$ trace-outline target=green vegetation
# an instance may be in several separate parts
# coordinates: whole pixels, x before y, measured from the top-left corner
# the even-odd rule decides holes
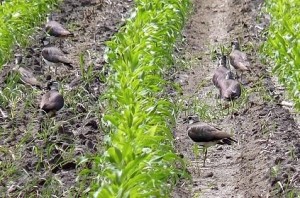
[[[169,101],[164,89],[166,83],[163,79],[163,74],[173,62],[172,55],[175,43],[183,27],[189,6],[189,0],[136,0],[136,8],[124,27],[114,37],[111,41],[107,43],[108,48],[106,56],[111,71],[108,81],[108,90],[105,96],[107,103],[107,109],[103,120],[106,124],[109,132],[106,142],[106,152],[101,156],[93,157],[94,165],[92,169],[86,169],[82,172],[83,176],[90,174],[96,176],[90,186],[94,197],[163,197],[169,196],[171,188],[180,174],[175,163],[182,161],[174,152],[172,141],[173,137],[171,131],[174,124],[174,104]],[[83,163],[88,159],[83,159]]]
[[[280,82],[284,84],[287,88],[289,92],[295,103],[296,108],[300,110],[300,49],[300,33],[299,35],[300,27],[300,17],[299,12],[300,0],[267,0],[266,3],[266,11],[270,14],[271,18],[271,23],[268,31],[268,39],[263,48],[263,52],[267,55],[271,64],[274,64],[273,71],[279,76]]]
[[[24,0],[12,0],[8,1],[4,1],[0,6],[0,68],[1,69],[3,64],[10,58],[14,45],[23,46],[28,42],[29,36],[33,34],[34,28],[44,20],[46,13],[60,0],[34,0],[30,1]]]

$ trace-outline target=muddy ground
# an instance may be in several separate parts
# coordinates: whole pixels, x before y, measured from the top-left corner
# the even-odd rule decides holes
[[[178,71],[175,80],[182,85],[182,95],[181,100],[186,109],[180,115],[175,132],[177,149],[187,161],[187,168],[192,176],[191,180],[182,180],[173,193],[173,197],[190,197],[223,198],[234,197],[238,198],[259,197],[295,197],[300,191],[300,168],[298,160],[300,156],[300,135],[298,125],[295,121],[291,111],[279,105],[284,98],[284,93],[270,77],[269,66],[260,62],[258,49],[263,40],[261,30],[268,24],[268,17],[260,15],[260,9],[263,1],[259,0],[252,1],[248,0],[214,0],[206,1],[194,0],[194,10],[185,28],[184,34],[185,40],[183,46],[179,46],[179,55],[191,69]],[[246,75],[243,81],[244,87],[242,96],[228,109],[224,108],[225,102],[220,103],[217,98],[218,92],[212,83],[213,73],[217,66],[214,56],[214,51],[220,52],[220,46],[224,46],[229,54],[231,49],[230,43],[235,37],[239,39],[242,45],[242,49],[247,52],[251,60],[253,73]],[[206,167],[202,166],[203,161],[202,154],[196,158],[193,149],[193,143],[186,134],[187,125],[182,122],[189,115],[198,115],[200,119],[221,128],[225,131],[233,134],[238,143],[230,146],[215,146],[208,149],[208,156]]]
[[[53,71],[48,72],[48,67],[41,60],[41,49],[49,43],[59,47],[59,41],[54,41],[45,37],[45,33],[41,29],[32,37],[32,44],[25,49],[16,49],[14,53],[22,55],[23,59],[20,65],[32,71],[44,87],[51,81],[55,80],[60,83],[60,90],[65,99],[65,106],[54,118],[46,117],[39,109],[39,105],[42,94],[47,91],[19,83],[15,83],[16,74],[10,70],[15,66],[14,61],[6,64],[1,72],[0,85],[2,92],[19,93],[15,104],[4,105],[0,104],[1,109],[0,120],[0,197],[74,197],[81,195],[86,186],[79,186],[76,178],[81,168],[75,168],[81,156],[88,156],[100,151],[104,134],[99,123],[102,111],[100,97],[105,87],[105,75],[103,55],[105,47],[104,43],[124,24],[124,19],[127,18],[133,5],[133,1],[115,0],[111,1],[101,0],[64,0],[52,14],[52,19],[58,21],[74,33],[75,37],[64,40],[61,47],[68,57],[74,61],[74,70],[60,65],[56,76]],[[80,66],[79,57],[82,53],[85,62]],[[13,90],[6,90],[11,82],[14,82]]]
[[[263,39],[258,35],[265,20],[257,20],[262,1],[230,0],[221,1],[217,0],[206,1],[194,0],[194,10],[184,31],[185,43],[179,46],[177,56],[191,68],[187,69],[177,68],[174,80],[182,85],[182,95],[178,103],[185,107],[185,111],[180,115],[175,132],[177,149],[187,161],[187,169],[192,175],[192,180],[181,180],[174,191],[173,197],[211,197],[215,198],[240,197],[286,197],[294,190],[299,190],[300,183],[298,159],[300,154],[299,130],[290,111],[278,104],[284,99],[283,94],[272,81],[268,72],[268,66],[260,63],[257,50]],[[105,76],[103,55],[104,45],[123,23],[123,19],[127,17],[133,4],[131,0],[106,0],[65,0],[53,14],[54,19],[66,25],[76,36],[63,42],[62,50],[75,61],[75,70],[69,70],[64,67],[59,67],[58,76],[48,72],[40,58],[41,49],[49,41],[44,39],[45,34],[40,32],[33,36],[33,44],[25,49],[16,49],[16,53],[23,55],[22,66],[31,69],[44,85],[53,79],[61,82],[61,90],[66,100],[65,108],[54,118],[46,118],[38,110],[39,101],[44,91],[27,85],[19,84],[14,88],[22,93],[15,106],[0,106],[2,111],[8,114],[8,118],[0,114],[0,197],[75,197],[82,194],[86,187],[76,185],[76,176],[79,170],[75,168],[80,156],[99,154],[104,133],[99,122],[102,110],[94,109],[95,102],[101,107],[99,97],[105,88]],[[234,107],[225,110],[217,98],[218,91],[213,86],[211,80],[216,64],[214,58],[214,50],[219,50],[222,45],[230,50],[230,43],[233,38],[240,38],[243,48],[250,56],[254,75],[247,74],[242,97],[237,101]],[[205,121],[218,126],[228,132],[234,133],[234,137],[239,143],[231,146],[215,146],[208,150],[207,166],[202,168],[202,155],[198,158],[194,158],[193,143],[186,135],[186,124],[182,123],[186,116],[196,114]],[[4,91],[11,79],[11,69],[14,65],[13,61],[6,65],[1,73],[0,84],[1,90]],[[80,53],[85,57],[84,70],[92,69],[92,74],[85,83],[79,64]]]

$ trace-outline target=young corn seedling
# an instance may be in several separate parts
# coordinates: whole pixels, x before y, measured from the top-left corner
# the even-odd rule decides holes
[[[277,74],[281,83],[286,86],[290,96],[295,102],[295,107],[299,110],[300,105],[299,92],[300,81],[299,77],[300,55],[299,49],[300,45],[299,41],[300,37],[298,33],[300,29],[299,23],[300,19],[297,8],[300,6],[300,0],[283,1],[279,1],[271,0],[266,2],[265,10],[271,17],[271,23],[268,29],[268,33],[267,42],[263,45],[262,51],[268,63],[272,65],[273,72]]]
[[[167,98],[163,98],[165,82],[162,77],[167,68],[173,64],[172,55],[174,44],[179,36],[189,8],[189,0],[176,1],[168,0],[161,1],[155,0],[150,2],[145,0],[136,0],[136,10],[127,21],[127,23],[113,39],[106,44],[108,48],[105,58],[109,64],[110,70],[107,82],[109,87],[104,97],[106,99],[107,107],[104,117],[104,121],[109,128],[106,150],[103,156],[94,158],[95,178],[92,182],[89,189],[91,194],[95,197],[131,197],[168,196],[172,187],[177,179],[178,171],[175,166],[175,161],[181,161],[173,151],[171,125],[174,125],[174,106]]]

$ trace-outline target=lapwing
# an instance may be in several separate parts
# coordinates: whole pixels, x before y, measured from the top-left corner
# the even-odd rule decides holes
[[[43,48],[41,53],[42,55],[43,60],[48,64],[50,70],[51,65],[54,65],[55,67],[55,75],[57,72],[57,68],[58,64],[62,63],[63,64],[71,68],[73,68],[72,61],[66,57],[66,56],[59,48],[51,46],[52,47],[47,47]]]
[[[227,68],[226,61],[226,57],[225,55],[221,55],[218,62],[218,68],[215,70],[212,81],[213,81],[213,84],[218,88],[220,88],[220,81],[227,78],[228,79],[233,79],[234,77],[232,72]]]
[[[32,86],[35,86],[41,89],[42,87],[42,83],[38,81],[31,70],[27,69],[26,69],[23,67],[21,67],[17,65],[17,66],[12,69],[17,72],[18,72],[20,76],[20,80],[25,84]]]
[[[240,97],[241,95],[241,86],[239,82],[237,80],[229,79],[225,78],[227,79],[224,79],[219,82],[220,86],[220,94],[221,98],[226,100],[231,101]]]
[[[242,83],[242,76],[243,72],[247,71],[251,71],[250,68],[250,63],[247,57],[246,53],[245,53],[240,50],[240,46],[238,41],[236,40],[235,39],[232,43],[232,50],[229,56],[230,62],[230,63],[236,70],[236,75],[238,71],[239,72],[241,73],[240,76],[240,80]],[[238,78],[238,75],[237,76]]]
[[[50,87],[50,90],[43,95],[40,104],[40,109],[41,109],[47,113],[51,113],[52,115],[54,114],[62,108],[63,108],[64,104],[64,100],[63,96],[59,93],[58,89],[59,85],[58,82],[50,82],[48,86],[49,89]]]
[[[60,41],[60,48],[62,45],[62,39],[68,37],[73,37],[74,35],[73,33],[66,29],[59,23],[55,21],[47,19],[49,20],[46,21],[48,21],[45,26],[45,30],[47,34],[54,37],[59,39]]]
[[[238,142],[237,141],[233,139],[231,134],[225,132],[220,129],[203,122],[200,122],[198,118],[196,119],[193,117],[189,117],[189,124],[190,124],[187,129],[187,132],[190,139],[199,145],[203,147],[204,155],[203,167],[205,165],[207,154],[207,148],[213,146],[217,144],[222,144],[220,145],[226,144],[231,145],[233,141],[234,142]]]

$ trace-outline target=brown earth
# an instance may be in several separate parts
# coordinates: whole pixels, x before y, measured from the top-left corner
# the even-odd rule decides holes
[[[182,95],[177,102],[186,108],[179,116],[177,126],[174,132],[176,140],[177,151],[182,154],[187,162],[187,168],[191,175],[191,180],[181,180],[174,192],[172,197],[188,197],[221,198],[235,197],[239,198],[258,197],[295,197],[300,195],[300,167],[298,163],[300,152],[299,128],[291,112],[279,104],[284,98],[283,93],[271,79],[268,66],[261,63],[259,57],[259,47],[262,42],[261,29],[265,27],[268,22],[268,17],[260,14],[260,9],[263,2],[259,0],[252,1],[248,0],[228,0],[222,1],[216,0],[206,1],[194,0],[194,10],[185,28],[184,34],[185,42],[179,49],[178,55],[191,69],[183,71],[181,67],[177,72],[174,80],[182,85]],[[243,82],[243,95],[228,109],[224,109],[225,102],[220,103],[220,99],[217,99],[218,92],[212,83],[212,75],[217,66],[215,59],[215,50],[220,53],[220,46],[225,46],[227,54],[231,51],[230,42],[236,38],[240,39],[242,48],[249,56],[251,60],[253,73],[246,75]],[[234,138],[238,140],[238,144],[227,146],[217,146],[208,148],[208,156],[206,167],[202,166],[203,160],[200,152],[200,159],[196,158],[193,149],[193,143],[186,134],[187,125],[182,121],[189,115],[198,115],[200,119],[234,134]]]
[[[257,51],[262,39],[259,35],[260,27],[265,24],[256,21],[262,1],[230,0],[220,1],[216,0],[206,1],[194,0],[194,10],[184,31],[185,41],[183,46],[178,47],[180,57],[192,68],[188,71],[177,70],[174,80],[182,85],[182,96],[178,103],[186,108],[178,119],[178,124],[175,132],[177,149],[187,161],[187,168],[193,179],[180,181],[173,193],[173,197],[212,197],[216,198],[239,197],[287,197],[292,190],[299,190],[300,183],[298,159],[300,154],[299,130],[290,111],[278,105],[283,98],[282,93],[272,81],[268,72],[268,66],[260,63]],[[93,154],[100,151],[104,134],[100,126],[101,110],[93,108],[95,103],[101,103],[98,98],[105,88],[105,75],[103,55],[104,45],[123,23],[123,19],[128,16],[132,2],[117,0],[110,1],[90,0],[66,0],[53,15],[54,19],[65,25],[75,33],[75,37],[63,42],[62,50],[76,62],[74,71],[59,66],[59,75],[55,76],[48,72],[40,58],[40,52],[47,40],[43,40],[45,35],[40,31],[33,38],[33,44],[26,49],[16,49],[16,53],[23,54],[22,66],[32,69],[37,77],[46,85],[51,79],[61,82],[63,94],[66,100],[65,108],[54,118],[45,118],[38,110],[39,100],[44,91],[19,83],[18,88],[22,93],[22,97],[18,98],[17,107],[0,105],[2,111],[8,114],[10,118],[4,118],[1,112],[0,117],[0,197],[45,197],[49,195],[61,197],[75,197],[82,194],[86,186],[77,186],[76,177],[80,169],[76,169],[76,165],[81,156]],[[234,107],[224,110],[216,96],[218,92],[210,80],[216,65],[214,58],[214,50],[219,51],[221,45],[230,49],[230,42],[237,37],[241,39],[244,49],[251,57],[254,75],[247,74],[242,97],[236,103]],[[186,125],[182,123],[186,116],[198,114],[201,119],[218,126],[233,134],[239,143],[231,146],[217,146],[208,149],[207,167],[202,167],[202,159],[195,158],[192,148],[194,143],[186,136]],[[13,61],[6,65],[0,75],[1,92],[7,87],[12,75],[10,71],[14,65]],[[78,58],[81,53],[85,56],[84,70],[86,74],[89,67],[93,72],[88,82],[84,82]],[[11,111],[17,112],[12,118]]]
[[[95,109],[95,105],[101,107],[101,103],[99,99],[105,87],[105,77],[106,73],[103,67],[105,63],[103,56],[105,48],[104,42],[110,39],[127,18],[133,4],[131,1],[117,0],[110,1],[102,0],[65,0],[53,14],[53,19],[61,23],[76,35],[72,38],[64,40],[61,48],[75,63],[75,68],[71,70],[62,66],[58,67],[58,75],[54,75],[54,72],[48,72],[48,68],[41,60],[41,51],[45,44],[49,44],[49,39],[45,37],[45,33],[39,30],[33,36],[31,45],[25,49],[16,49],[14,53],[23,55],[22,66],[33,71],[34,75],[45,85],[53,80],[57,80],[61,86],[60,90],[63,94],[65,99],[65,106],[53,119],[42,114],[39,110],[39,103],[41,95],[46,91],[16,82],[13,90],[6,90],[10,82],[17,79],[11,69],[15,66],[13,61],[6,64],[1,72],[0,81],[1,92],[11,93],[18,92],[15,105],[11,103],[7,106],[0,104],[1,111],[0,120],[0,197],[73,197],[81,195],[86,186],[79,186],[76,178],[80,170],[76,165],[82,156],[88,156],[100,151],[104,134],[100,124],[102,109]],[[81,53],[85,59],[80,69],[79,58]],[[56,41],[56,47],[60,43]]]

